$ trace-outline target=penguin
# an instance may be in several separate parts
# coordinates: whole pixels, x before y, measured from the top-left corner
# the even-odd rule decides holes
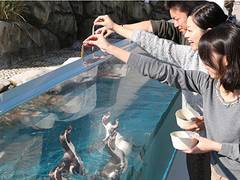
[[[106,147],[111,156],[110,160],[107,163],[103,168],[98,174],[99,177],[97,179],[100,177],[105,179],[116,180],[120,179],[121,174],[127,169],[128,163],[127,159],[123,151],[117,148],[116,143],[115,145],[117,134],[117,132],[115,131],[108,137]]]
[[[77,156],[74,145],[72,143],[70,139],[70,135],[72,128],[70,125],[69,127],[65,129],[63,133],[61,133],[59,137],[60,141],[61,144],[64,150],[64,154],[62,159],[58,165],[49,172],[49,176],[51,180],[61,180],[63,176],[64,175],[69,173],[74,174],[79,174],[83,176],[86,176],[85,168],[84,167],[83,162],[79,156]]]
[[[104,167],[99,173],[99,176],[108,179],[113,179],[115,180],[120,179],[120,175],[124,172],[125,172],[128,166],[128,163],[127,156],[131,150],[131,144],[124,140],[124,139],[117,130],[118,126],[119,126],[119,122],[117,121],[113,124],[109,121],[111,115],[109,111],[108,113],[104,114],[102,118],[102,123],[105,129],[105,139],[104,137],[103,141],[105,144],[106,149],[107,149],[111,156],[110,160],[107,163]]]
[[[120,170],[122,174],[127,168],[128,164],[128,163],[126,155],[124,151],[118,147],[117,143],[118,143],[117,137],[118,139],[119,133],[116,131],[114,131],[109,138],[107,145],[108,149],[109,147],[110,153],[115,160],[120,164]]]
[[[109,120],[111,113],[109,112],[105,114],[104,114],[102,118],[102,123],[105,129],[105,139],[104,137],[103,142],[107,142],[108,139],[114,132],[116,137],[115,138],[116,142],[115,143],[118,148],[118,149],[122,150],[125,154],[126,155],[127,155],[131,152],[132,148],[132,144],[125,140],[121,134],[117,131],[115,130],[117,129],[119,125],[119,121],[117,119],[113,125]]]
[[[114,131],[115,130],[118,128],[119,122],[116,120],[114,124],[111,123],[109,119],[111,115],[111,113],[109,112],[105,114],[104,114],[102,118],[102,123],[105,129],[105,138],[103,140],[104,142],[107,141],[108,138]]]

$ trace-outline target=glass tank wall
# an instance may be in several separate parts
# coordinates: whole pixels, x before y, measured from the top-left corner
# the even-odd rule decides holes
[[[44,179],[65,177],[72,179],[164,179],[174,154],[170,139],[169,134],[176,126],[172,111],[179,105],[178,93],[174,89],[142,76],[118,60],[106,55],[101,59],[93,59],[91,53],[82,60],[76,60],[63,67],[0,95],[0,176],[4,179]],[[124,46],[131,51],[144,53],[141,49],[126,41],[118,42],[118,46]]]

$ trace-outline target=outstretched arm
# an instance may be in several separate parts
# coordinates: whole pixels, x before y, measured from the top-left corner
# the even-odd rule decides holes
[[[126,63],[128,63],[127,62],[129,58],[130,54],[129,52],[122,49],[107,42],[105,38],[103,37],[103,33],[99,34],[98,34],[90,36],[85,40],[84,39],[83,45],[86,46],[97,46],[101,49],[110,54],[116,57],[122,61]]]
[[[146,21],[144,21],[132,24],[124,24],[123,27],[130,30],[138,30],[136,29],[143,30],[149,32],[153,32],[153,29],[152,24],[150,20]]]
[[[121,25],[126,31],[129,30],[137,30],[137,29],[149,32],[153,32],[153,29],[151,21],[150,20],[148,21],[144,21],[137,23],[131,24],[127,24]],[[104,27],[102,27],[97,30],[96,29],[96,34],[98,34],[104,31],[104,37],[108,37],[110,34],[114,33],[114,28],[115,30],[116,26],[115,29],[113,25],[112,29],[108,29],[105,25]],[[118,32],[122,33],[122,36],[127,36],[127,34],[126,34],[120,30],[116,29]],[[99,25],[99,22],[94,23],[97,25]]]
[[[171,86],[174,86],[180,89],[189,90],[193,92],[196,92],[200,94],[206,89],[207,83],[211,82],[208,75],[200,72],[194,71],[196,72],[190,71],[184,71],[184,70],[168,64],[163,63],[151,57],[145,56],[140,54],[136,54],[130,53],[107,42],[102,33],[88,37],[84,42],[84,45],[95,45],[116,57],[126,63],[131,67],[139,71],[139,73],[143,75],[159,81],[163,83],[166,83]]]
[[[124,37],[130,39],[132,35],[132,33],[133,31],[129,29],[124,27],[123,25],[119,25],[111,20],[111,18],[107,15],[102,15],[104,16],[100,16],[95,19],[94,24],[95,25],[99,25],[103,26],[107,29],[112,30]]]
[[[144,49],[150,54],[154,57],[158,58],[162,61],[178,66],[184,68],[187,64],[191,64],[193,61],[193,59],[200,60],[200,59],[197,52],[192,50],[191,46],[181,45],[177,44],[173,41],[161,38],[151,33],[146,32],[144,31],[136,30],[132,32],[132,35],[130,39],[134,42],[135,42]]]
[[[123,25],[119,25],[113,22],[109,16],[107,15],[102,15],[104,16],[99,16],[94,22],[95,25],[100,25],[105,27],[99,29],[96,33],[103,33],[106,38],[109,34],[109,30],[112,30],[125,37],[126,38],[130,39],[135,42],[153,56],[163,61],[183,68],[187,64],[191,63],[193,58],[199,59],[197,54],[196,51],[193,51],[190,46],[179,45],[177,44],[173,41],[168,40],[159,38],[159,37],[151,33],[142,30],[138,30],[134,29],[137,28],[139,24],[135,24],[133,30],[127,28],[128,26]],[[168,22],[163,21],[165,22],[161,24],[164,26],[161,36],[169,34],[167,29],[170,29],[167,25]],[[146,25],[142,27],[145,29],[148,25]],[[145,22],[146,24],[151,23],[151,20],[147,23]],[[173,35],[176,33],[169,33]],[[149,25],[150,26],[152,27],[152,25]]]

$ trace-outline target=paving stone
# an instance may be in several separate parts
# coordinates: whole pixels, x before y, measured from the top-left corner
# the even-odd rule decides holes
[[[0,79],[0,92],[6,91],[10,85],[11,84],[10,81],[9,81],[5,79]]]

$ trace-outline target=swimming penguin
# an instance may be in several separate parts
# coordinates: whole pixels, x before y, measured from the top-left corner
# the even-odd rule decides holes
[[[103,148],[107,145],[107,142],[108,138],[118,126],[118,121],[115,122],[115,124],[112,124],[109,119],[111,115],[110,111],[109,113],[108,111],[107,113],[103,115],[102,119],[102,123],[105,129],[105,138],[101,141],[94,144],[89,147],[87,151],[90,153],[98,149]]]
[[[120,175],[127,169],[128,163],[127,159],[123,151],[117,148],[116,143],[115,145],[116,140],[117,132],[115,131],[108,137],[106,147],[111,156],[110,160],[107,163],[103,168],[103,169],[99,171],[98,175],[99,177],[94,179],[100,179],[100,177],[104,179],[107,179],[116,180],[120,179]]]
[[[132,148],[132,144],[125,140],[122,135],[118,132],[116,131],[117,127],[118,129],[119,123],[116,119],[115,124],[112,124],[109,120],[111,114],[109,112],[105,114],[104,114],[102,118],[102,123],[105,129],[106,134],[104,140],[103,138],[104,143],[106,141],[107,143],[107,139],[114,133],[116,133],[115,136],[116,136],[115,138],[116,142],[115,143],[117,147],[125,153],[125,155],[127,155],[131,152]]]
[[[1,151],[0,154],[0,159],[4,156],[5,152],[3,151]]]
[[[61,134],[60,135],[59,140],[60,138],[60,142],[64,150],[64,154],[62,159],[58,165],[49,172],[49,175],[50,179],[55,180],[61,180],[63,175],[66,174],[70,173],[75,174],[79,174],[83,176],[86,176],[85,168],[84,167],[83,162],[80,157],[77,156],[74,145],[72,143],[70,140],[70,135],[72,128],[70,125],[69,127],[65,129],[65,131]]]
[[[109,179],[120,179],[120,175],[127,169],[128,165],[127,155],[128,155],[132,148],[132,145],[123,138],[117,130],[119,123],[117,120],[114,124],[111,123],[109,119],[111,114],[109,112],[102,116],[102,123],[105,129],[106,134],[105,135],[105,139],[104,137],[103,142],[105,142],[105,146],[110,154],[111,156],[110,160],[108,162],[104,167],[99,173],[100,176]]]
[[[114,132],[114,130],[118,128],[119,122],[117,121],[116,120],[115,124],[112,124],[109,119],[111,115],[111,113],[109,112],[105,114],[104,114],[102,118],[102,123],[105,129],[105,139],[104,137],[103,141],[106,141],[110,135]]]
[[[120,134],[116,131],[114,131],[109,138],[107,145],[108,149],[109,147],[110,153],[114,159],[118,160],[118,161],[120,164],[120,169],[121,173],[125,171],[127,169],[128,163],[125,152],[117,146],[118,141],[117,139],[119,135],[117,134]]]
[[[64,178],[62,176],[62,171],[64,167],[65,166],[61,167],[58,166],[54,168],[49,174],[50,180],[63,180]]]

